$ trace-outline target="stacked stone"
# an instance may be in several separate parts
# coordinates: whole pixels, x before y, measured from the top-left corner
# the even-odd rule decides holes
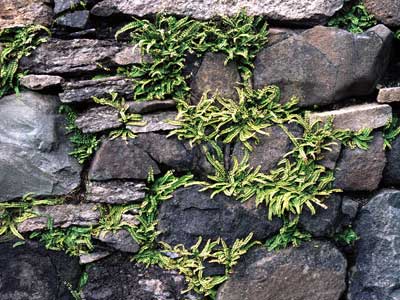
[[[47,228],[48,216],[52,218],[54,227],[89,226],[98,224],[100,217],[99,204],[141,203],[145,196],[146,180],[150,169],[156,176],[171,168],[180,173],[191,172],[201,179],[214,172],[201,147],[191,147],[188,142],[166,136],[174,127],[166,121],[175,118],[177,113],[174,100],[139,102],[128,101],[129,111],[142,114],[147,125],[128,127],[139,136],[127,141],[110,139],[107,132],[121,126],[116,109],[92,104],[92,96],[103,97],[112,91],[129,100],[133,93],[131,80],[118,76],[89,80],[104,69],[151,61],[150,57],[143,57],[137,47],[113,40],[115,20],[123,22],[126,16],[146,16],[161,12],[207,20],[219,15],[233,15],[243,9],[252,15],[261,15],[280,27],[270,28],[269,44],[257,55],[252,82],[257,89],[274,83],[281,88],[283,102],[295,95],[299,97],[301,107],[313,109],[309,119],[325,121],[334,115],[334,128],[356,130],[374,128],[374,136],[368,150],[350,149],[340,144],[325,156],[324,165],[335,172],[335,186],[345,191],[326,200],[329,209],[318,209],[317,214],[303,213],[299,222],[301,228],[310,232],[316,239],[300,246],[273,253],[257,246],[243,257],[229,280],[219,287],[217,300],[299,299],[331,300],[400,299],[400,191],[392,188],[400,188],[400,137],[393,142],[391,150],[384,152],[382,129],[392,117],[392,110],[400,99],[399,87],[381,88],[377,100],[373,99],[377,85],[385,75],[393,48],[391,27],[400,26],[400,4],[394,0],[365,0],[366,6],[381,23],[359,35],[324,26],[329,18],[343,6],[343,0],[292,0],[250,1],[206,0],[202,1],[120,0],[85,1],[55,0],[54,7],[46,0],[6,0],[0,10],[0,29],[33,24],[49,25],[55,19],[55,36],[21,61],[20,69],[30,73],[20,80],[26,91],[0,98],[0,201],[15,200],[32,191],[39,197],[84,194],[81,202],[36,208],[39,216],[19,223],[18,231],[25,233]],[[161,205],[158,218],[159,241],[191,247],[200,235],[205,239],[223,238],[229,245],[253,232],[255,239],[264,241],[279,231],[283,221],[277,219],[267,220],[266,208],[256,207],[250,202],[240,203],[222,194],[210,199],[210,194],[192,186],[176,190],[172,198]],[[148,268],[131,262],[126,253],[137,253],[139,246],[125,229],[98,235],[100,246],[95,253],[80,257],[81,264],[90,263],[88,283],[82,292],[85,300],[104,299],[202,299],[195,294],[181,295],[187,287],[182,275],[153,266]],[[76,285],[82,270],[77,260],[60,253],[45,250],[36,243],[31,241],[13,250],[11,241],[0,243],[0,299],[72,299],[63,281]],[[196,105],[204,91],[218,91],[223,96],[235,99],[240,76],[234,63],[224,65],[224,54],[207,53],[191,71],[191,102]],[[65,120],[56,110],[61,103],[72,104],[80,109],[76,124],[84,133],[95,133],[102,136],[102,144],[92,160],[83,167],[67,154],[73,151],[65,130]],[[273,126],[254,148],[248,163],[266,173],[275,168],[284,155],[293,148],[288,136],[277,126]],[[356,244],[351,262],[329,239],[352,224],[360,239]],[[244,150],[239,143],[232,146],[232,156],[243,157]],[[137,222],[134,210],[123,216],[125,222]],[[229,166],[231,156],[227,150],[225,160]],[[212,274],[221,274],[221,270],[209,268]],[[301,134],[294,125],[290,130],[295,134]]]

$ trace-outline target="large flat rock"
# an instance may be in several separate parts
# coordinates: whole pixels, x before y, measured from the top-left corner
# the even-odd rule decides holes
[[[297,23],[305,25],[312,25],[325,23],[327,19],[331,16],[343,6],[343,0],[271,0],[267,1],[247,0],[226,1],[212,0],[195,0],[191,1],[181,0],[103,0],[92,9],[93,14],[99,16],[109,16],[115,14],[121,14],[132,15],[142,17],[151,14],[162,12],[170,14],[190,16],[199,19],[210,19],[221,15],[232,16],[245,9],[248,14],[253,15],[261,15],[266,17],[271,20],[292,23]]]
[[[58,97],[43,95],[32,92],[25,92],[18,95],[7,96],[0,99],[0,201],[4,201],[18,198],[29,192],[44,196],[68,194],[73,191],[79,186],[81,167],[75,159],[67,154],[73,150],[65,134],[64,116],[57,115]]]
[[[392,42],[392,32],[383,25],[378,25],[361,34],[354,34],[340,29],[317,26],[300,34],[291,36],[275,44],[268,46],[258,54],[255,62],[254,81],[255,88],[262,88],[267,85],[274,84],[281,88],[283,101],[287,101],[293,96],[299,97],[301,106],[325,105],[334,103],[349,97],[365,95],[372,92],[385,71],[387,66]]]

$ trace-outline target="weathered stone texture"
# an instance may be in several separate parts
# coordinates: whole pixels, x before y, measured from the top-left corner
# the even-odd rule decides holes
[[[43,90],[59,88],[64,81],[63,77],[58,76],[44,75],[35,75],[31,74],[33,75],[27,75],[21,78],[20,80],[20,84],[25,87],[32,90],[39,91]]]
[[[397,0],[364,0],[364,3],[369,13],[373,14],[375,18],[383,23],[388,26],[400,26],[400,2]]]
[[[379,92],[377,100],[380,103],[393,103],[400,102],[400,87],[393,87],[391,88],[383,88],[379,89]]]
[[[88,181],[86,188],[86,200],[92,202],[100,203],[117,204],[136,202],[142,200],[145,196],[145,183],[128,182],[116,180],[117,181],[96,182]]]

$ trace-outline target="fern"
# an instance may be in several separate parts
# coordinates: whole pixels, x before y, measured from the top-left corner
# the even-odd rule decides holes
[[[400,134],[400,124],[399,120],[397,116],[394,116],[387,124],[384,128],[383,132],[384,142],[384,149],[391,149],[391,145],[394,141]]]
[[[341,244],[348,245],[353,245],[355,241],[356,241],[360,239],[359,237],[353,229],[350,226],[346,228],[343,231],[336,234],[335,233],[334,240],[337,242]]]
[[[19,62],[24,56],[29,56],[36,47],[47,41],[47,37],[43,37],[43,34],[51,35],[50,31],[45,27],[40,25],[32,25],[28,27],[0,29],[0,45],[1,43],[3,48],[0,54],[0,97],[12,91],[19,93],[19,79],[26,74],[26,72],[18,73]]]

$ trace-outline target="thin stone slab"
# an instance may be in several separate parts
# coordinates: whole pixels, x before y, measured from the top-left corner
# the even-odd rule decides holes
[[[400,102],[400,87],[393,87],[391,88],[383,88],[379,89],[379,92],[377,100],[380,103],[391,103]]]
[[[95,262],[96,261],[100,260],[110,255],[110,252],[104,251],[97,251],[99,252],[95,252],[82,255],[79,256],[79,264],[83,265]]]
[[[167,122],[176,119],[177,113],[175,112],[160,112],[158,113],[147,114],[143,116],[143,122],[146,124],[143,126],[128,126],[126,127],[135,133],[157,132],[158,131],[167,131],[179,128],[179,126],[173,125]]]
[[[114,181],[99,182],[95,182],[89,181],[86,187],[86,200],[91,202],[113,204],[122,204],[126,203],[137,202],[143,200],[145,196],[145,191],[146,185],[142,183],[114,180]]]
[[[150,101],[134,101],[128,102],[129,106],[129,112],[134,113],[140,113],[140,114],[153,112],[156,111],[161,111],[170,109],[174,109],[176,106],[176,101],[174,100],[154,100]]]
[[[95,133],[110,129],[114,129],[119,127],[123,124],[119,119],[119,115],[118,110],[112,107],[106,106],[100,106],[98,107],[91,108],[84,112],[78,115],[75,122],[76,126],[85,133]]]
[[[40,91],[47,89],[50,89],[59,88],[64,81],[63,77],[58,76],[46,75],[38,75],[30,74],[25,76],[20,79],[20,84],[25,87],[31,90]]]

